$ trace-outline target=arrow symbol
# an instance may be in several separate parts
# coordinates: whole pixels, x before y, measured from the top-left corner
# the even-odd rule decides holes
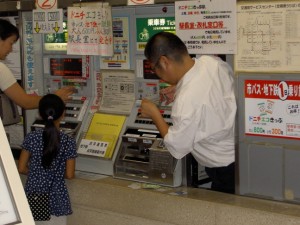
[[[38,22],[36,22],[36,27],[33,29],[37,32],[35,33],[39,33],[39,32],[41,29],[39,26]]]
[[[55,23],[55,27],[53,27],[54,30],[57,34],[58,32],[60,28],[59,26],[58,28],[58,23],[56,21]]]

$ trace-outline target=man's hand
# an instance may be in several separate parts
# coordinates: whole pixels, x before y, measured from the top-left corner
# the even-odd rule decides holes
[[[68,87],[64,87],[55,91],[55,94],[59,96],[64,102],[68,101],[70,99],[70,95],[71,95],[75,92],[75,88],[72,86],[66,86]]]
[[[141,108],[140,114],[141,112],[140,117],[146,117],[151,118],[163,138],[166,134],[167,134],[169,126],[164,120],[163,116],[161,115],[160,111],[156,105],[152,102],[146,99],[143,99],[141,105],[140,110]]]
[[[143,99],[141,103],[141,105],[140,110],[141,108],[140,114],[141,112],[140,117],[152,118],[155,114],[160,114],[160,112],[156,105],[154,103],[147,99]]]
[[[176,90],[176,86],[171,86],[164,88],[160,90],[160,101],[166,105],[168,105],[174,101],[174,97]]]

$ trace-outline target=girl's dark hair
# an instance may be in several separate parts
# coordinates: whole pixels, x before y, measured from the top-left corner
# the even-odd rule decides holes
[[[147,43],[145,47],[144,54],[147,59],[151,61],[149,62],[155,63],[159,60],[160,56],[166,56],[178,62],[182,62],[183,56],[184,56],[189,53],[188,52],[187,48],[183,41],[176,35],[170,32],[161,32],[152,36]]]
[[[9,20],[4,19],[0,19],[0,38],[1,40],[5,40],[11,36],[14,35],[18,38],[16,40],[20,39],[19,38],[19,32],[18,28],[8,21]]]
[[[49,168],[52,162],[58,153],[60,145],[60,139],[59,130],[55,126],[54,121],[60,118],[63,114],[65,110],[65,104],[62,99],[58,96],[54,94],[48,94],[43,96],[39,103],[39,113],[45,123],[45,127],[43,131],[43,148],[42,165],[45,169]]]

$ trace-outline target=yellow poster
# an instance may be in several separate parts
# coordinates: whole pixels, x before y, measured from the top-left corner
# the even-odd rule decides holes
[[[113,156],[113,153],[121,131],[126,118],[126,116],[119,115],[115,115],[99,113],[94,114],[87,132],[84,138],[81,142],[79,146],[78,153],[102,157],[109,159]]]

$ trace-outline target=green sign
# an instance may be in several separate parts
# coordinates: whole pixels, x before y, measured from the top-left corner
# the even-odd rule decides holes
[[[144,50],[146,44],[150,37],[157,33],[164,31],[172,32],[175,33],[175,17],[151,17],[147,18],[138,18],[136,19],[136,23],[137,33],[136,31],[137,37],[136,36],[137,43],[137,50]]]
[[[68,41],[67,24],[67,22],[63,22],[63,33],[49,33],[44,35],[44,42],[47,43],[67,43]]]

